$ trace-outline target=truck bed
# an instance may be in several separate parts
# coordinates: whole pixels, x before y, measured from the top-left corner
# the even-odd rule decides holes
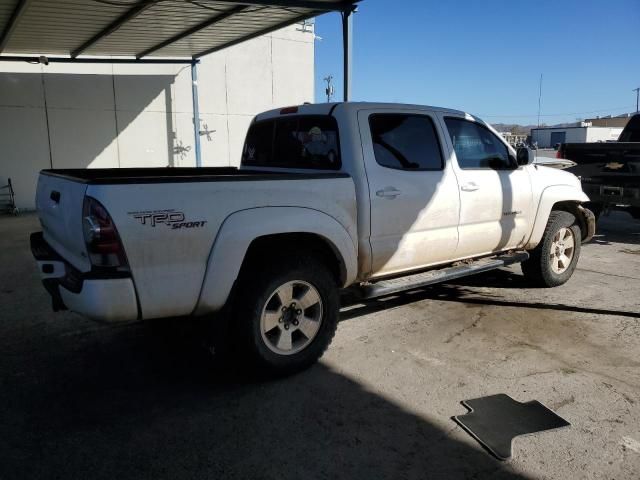
[[[101,169],[50,169],[42,170],[41,174],[65,179],[80,183],[95,185],[169,183],[192,182],[247,181],[274,180],[300,180],[334,178],[348,178],[349,174],[338,172],[318,172],[302,173],[240,169],[233,167],[185,167],[173,168],[162,167],[158,168],[123,168]]]

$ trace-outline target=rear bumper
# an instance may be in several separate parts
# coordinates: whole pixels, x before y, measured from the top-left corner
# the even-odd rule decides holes
[[[598,203],[610,205],[620,205],[640,207],[640,188],[619,183],[605,184],[592,184],[583,182],[582,186],[584,191],[589,197],[592,203]]]
[[[105,321],[127,321],[139,319],[139,310],[134,285],[128,272],[99,270],[101,271],[80,272],[56,253],[43,238],[42,232],[38,232],[31,235],[31,250],[37,262],[40,274],[45,288],[52,297],[52,306],[54,311],[68,309],[93,319]]]

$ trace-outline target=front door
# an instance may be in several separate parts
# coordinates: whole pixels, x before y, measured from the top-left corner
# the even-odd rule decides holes
[[[435,117],[431,112],[409,110],[401,112],[367,110],[359,112],[359,123],[362,140],[366,172],[370,195],[370,239],[372,251],[372,276],[381,276],[415,269],[449,260],[456,250],[458,235],[459,196],[456,178],[443,152],[443,139]]]
[[[448,142],[452,151],[452,163],[458,180],[460,192],[460,219],[458,247],[455,254],[456,258],[462,258],[502,251],[523,246],[530,231],[530,221],[532,214],[532,193],[528,167],[518,167],[515,158],[504,141],[483,124],[466,117],[445,114],[441,118],[443,126],[448,130]]]

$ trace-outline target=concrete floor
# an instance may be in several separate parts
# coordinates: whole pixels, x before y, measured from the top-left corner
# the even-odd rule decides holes
[[[577,478],[640,479],[640,223],[619,212],[601,220],[599,237],[584,248],[578,271],[567,285],[551,290],[526,288],[519,267],[346,308],[334,343],[318,366],[291,378],[264,383],[242,379],[216,363],[202,345],[198,327],[183,319],[119,326],[98,324],[70,313],[52,313],[28,249],[28,233],[38,228],[34,215],[0,219],[0,479],[50,478],[173,478],[299,479],[314,478]],[[459,401],[502,391],[521,401],[539,399],[572,423],[572,427],[515,439],[511,461],[496,461],[449,418],[465,412]]]

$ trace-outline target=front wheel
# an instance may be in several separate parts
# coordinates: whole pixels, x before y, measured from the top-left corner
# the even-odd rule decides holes
[[[324,352],[331,342],[337,328],[339,307],[338,289],[336,281],[321,260],[308,257],[283,258],[247,271],[241,280],[235,302],[233,319],[237,342],[241,348],[238,353],[254,368],[271,375],[285,375],[299,371],[313,364]]]
[[[530,253],[530,258],[522,264],[522,270],[526,278],[536,286],[547,287],[554,287],[566,283],[572,275],[577,265],[581,247],[581,230],[573,214],[563,211],[552,211],[549,218],[541,243]]]

